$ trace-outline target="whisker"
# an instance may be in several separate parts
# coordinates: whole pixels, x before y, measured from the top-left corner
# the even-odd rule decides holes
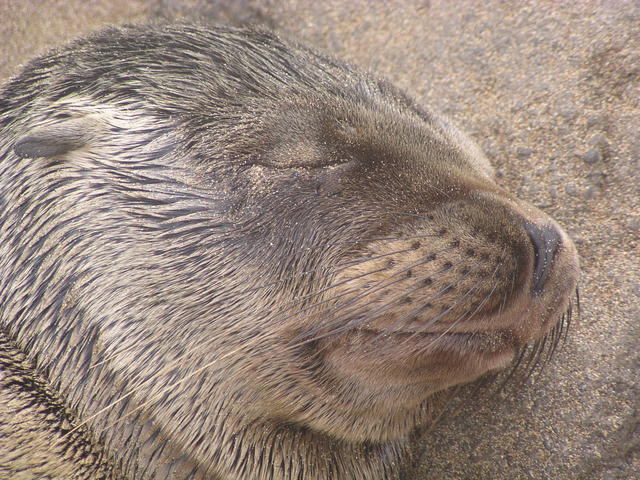
[[[519,371],[523,361],[526,356],[527,348],[525,347],[518,350],[516,358],[508,372],[503,380],[493,394],[496,395],[503,391],[506,386],[512,378],[514,378],[516,372]]]
[[[549,348],[545,359],[542,364],[541,369],[544,369],[554,355],[557,350],[561,338],[562,326],[564,322],[562,318],[552,329],[547,336],[551,339]]]
[[[427,305],[432,301],[438,298],[443,294],[447,292],[451,285],[447,285],[442,289],[432,296],[425,300],[425,304],[416,308],[402,317],[384,331],[387,333],[393,332],[395,328],[422,311],[427,308]],[[472,291],[473,287],[467,293],[460,297],[448,308],[434,317],[431,318],[423,327],[419,332],[413,332],[416,333],[423,333],[425,329],[434,324],[437,320],[451,311],[466,295]],[[458,279],[462,280],[469,276],[477,270],[471,270]],[[423,277],[424,279],[429,277]],[[413,290],[417,291],[418,289]]]
[[[446,418],[450,418],[449,409],[454,399],[458,398],[460,392],[464,385],[460,384],[452,387],[446,390],[447,397],[437,416],[431,420],[428,427],[424,430],[424,434],[428,433],[434,429],[445,416],[447,413]],[[459,410],[457,406],[452,412]]]
[[[523,368],[524,376],[522,383],[526,383],[529,379],[533,373],[535,369],[539,359],[539,357],[543,343],[540,339],[532,344],[527,361]]]
[[[432,214],[424,213],[403,212],[395,211],[388,211],[387,213],[393,214],[395,215],[408,216],[422,219],[431,220],[433,219],[431,215]]]
[[[354,265],[361,264],[395,254],[403,253],[413,249],[404,249],[386,253],[382,255],[369,257],[330,266],[321,267],[296,274],[239,292],[238,295],[245,295],[267,287],[282,283],[295,278],[315,273],[320,270],[327,270],[343,265],[345,269]],[[354,277],[305,295],[301,297],[295,298],[289,303],[293,305],[299,300],[303,300],[322,293],[335,287],[385,270],[386,267],[365,273],[361,275]],[[98,362],[90,366],[89,369],[95,368],[103,364],[135,347],[134,345],[128,347],[122,348],[113,352]],[[327,299],[300,310],[295,313],[297,314],[302,313],[310,308],[314,308],[319,305],[331,301],[332,299]],[[343,270],[340,269],[333,272],[325,272],[324,275],[335,274]],[[333,298],[345,295],[355,290],[345,292]],[[186,353],[190,353],[196,350],[191,350]],[[200,344],[197,348],[204,346]],[[288,319],[288,316],[283,319]]]
[[[370,312],[364,317],[359,317],[354,321],[344,323],[342,327],[326,332],[321,336],[315,336],[303,343],[307,343],[355,328],[382,312],[386,311],[396,301],[401,299],[408,294],[418,290],[424,287],[419,286],[412,290],[406,290],[384,305]],[[342,313],[341,310],[378,291],[387,288],[392,285],[411,278],[404,276],[399,279],[391,281],[384,284],[380,282],[365,290],[359,295],[344,304],[339,305],[335,308],[325,313],[325,315],[331,314],[340,313],[344,316],[348,316],[355,312],[364,308],[360,306]],[[389,279],[399,275],[411,269],[432,261],[428,258],[409,265],[399,270],[390,276]],[[323,324],[316,332],[320,331],[339,323],[343,322],[342,318],[333,321],[327,324]],[[412,285],[420,285],[421,282],[431,275],[421,277],[416,281]],[[381,295],[373,298],[369,303],[372,303],[381,298]],[[305,332],[305,337],[315,332]],[[434,274],[441,273],[446,270],[442,270]],[[296,347],[301,344],[295,344]]]
[[[399,254],[414,250],[411,248],[405,249],[397,250],[383,254],[351,260],[332,265],[320,267],[291,275],[254,287],[239,292],[238,295],[246,295],[270,286],[276,285],[290,280],[315,273],[321,270],[331,270],[331,273],[338,273],[347,268],[357,265]],[[337,270],[333,269],[340,268]]]
[[[434,273],[417,278],[409,289],[402,292],[391,299],[384,305],[370,312],[364,317],[360,318],[361,324],[367,323],[372,318],[386,311],[405,297],[423,289],[424,287],[422,284],[426,279],[444,272],[452,267],[446,267]],[[384,330],[386,331],[392,331],[392,328],[401,324],[426,308],[426,304],[421,306],[416,308],[389,327]],[[438,298],[448,291],[451,285],[447,285],[424,301],[427,304]],[[460,261],[455,264],[451,265],[454,266],[462,262]],[[471,273],[470,271],[467,275]]]
[[[343,324],[343,319],[340,318],[307,332],[293,339],[294,342],[298,340],[307,337],[315,332],[319,332],[327,328],[327,326],[342,324],[341,327],[331,330],[320,335],[314,335],[310,338],[292,344],[290,348],[295,348],[352,329],[356,327],[360,324],[359,319],[355,321],[350,321]],[[325,313],[328,315],[332,315],[336,313],[340,313],[341,309],[351,305],[369,294],[362,294],[335,308]],[[383,285],[377,284],[377,286],[371,287],[371,293],[378,290],[383,289],[400,282],[407,281],[408,277],[402,277],[398,279],[387,283]],[[359,309],[359,306],[354,309],[348,311],[344,313],[345,316]]]
[[[489,299],[494,293],[498,284],[497,282],[493,284],[492,289],[478,305],[471,314],[466,314],[461,316],[455,321],[444,331],[423,349],[425,351],[433,346],[441,339],[461,322],[466,318],[472,318],[482,307]],[[470,288],[474,289],[485,279],[480,279]],[[499,265],[497,265],[493,272],[491,278],[492,280],[496,273],[498,271]],[[503,251],[504,254],[504,248]]]
[[[78,428],[114,406],[118,403],[126,399],[145,385],[149,383],[163,373],[171,370],[175,365],[179,363],[184,356],[203,348],[210,342],[214,342],[214,339],[209,339],[188,350],[179,358],[169,363],[160,371],[154,376],[144,381],[134,388],[88,418],[81,424],[75,428]],[[215,360],[220,361],[228,356],[239,352],[242,348],[246,348],[256,343],[262,337],[255,337],[253,340]],[[308,309],[313,308],[330,300],[323,300],[295,312],[291,315],[284,318],[286,319],[299,314]],[[376,256],[379,258],[390,255],[405,252],[413,249],[407,249]],[[112,358],[116,355],[120,354],[127,349],[122,349],[108,357]],[[108,361],[108,359],[104,359],[91,367],[95,367]],[[374,271],[363,274],[362,276],[373,274]],[[363,262],[372,260],[374,258],[366,258]],[[196,371],[191,373],[196,373],[200,370]],[[190,378],[191,375],[184,378]],[[355,279],[346,279],[348,280],[356,280]]]
[[[313,337],[310,341],[351,330],[365,324],[376,317],[393,307],[396,303],[407,295],[415,292],[424,288],[421,284],[424,280],[432,276],[445,271],[449,268],[418,278],[411,287],[395,297],[391,299],[383,305],[369,312],[363,317],[357,317],[356,319],[346,323],[341,328],[336,328],[327,332],[320,337]],[[396,321],[393,325],[398,325],[403,321],[413,316],[426,307],[421,306],[403,317],[400,321]],[[449,289],[447,286],[427,299],[427,303],[438,298]],[[348,315],[365,307],[358,307],[345,313]],[[384,331],[380,332],[380,336],[390,331],[390,327],[386,327]],[[375,302],[381,296],[377,296],[372,299],[371,303]],[[339,319],[333,322],[333,324],[342,323]],[[415,264],[408,267],[407,270],[415,266]],[[386,288],[391,284],[388,284],[381,287]],[[326,323],[323,327],[327,327]],[[392,283],[398,283],[397,281]]]
[[[319,247],[310,247],[313,249],[320,248],[324,248],[324,246],[351,245],[356,245],[361,243],[365,243],[383,241],[405,241],[418,239],[431,238],[438,237],[438,234],[424,234],[420,235],[397,237],[376,237],[365,239],[361,239],[352,241],[334,242],[325,244]]]
[[[135,347],[135,345],[131,345],[131,346],[119,349],[106,356],[100,361],[90,366],[89,369],[95,368],[103,364]],[[303,313],[303,312],[315,307],[330,300],[324,300],[311,305],[305,308],[298,310],[295,314]],[[344,283],[368,275],[380,272],[385,270],[385,267],[377,270],[366,273],[352,279],[347,279]],[[202,344],[198,344],[194,349],[186,350],[185,355],[193,352],[206,345],[207,341]],[[303,298],[313,296],[313,293],[302,297]],[[316,293],[320,293],[326,289],[325,288]],[[350,291],[342,293],[345,295]],[[290,318],[286,316],[283,320]],[[356,289],[350,290],[355,292]],[[294,304],[293,300],[290,304]]]
[[[126,394],[117,399],[113,402],[102,409],[93,416],[88,418],[85,422],[89,421],[121,401],[125,399],[143,386],[156,378],[163,373],[170,370],[186,356],[205,347],[207,344],[215,341],[215,339],[210,339],[199,344],[188,350],[179,358],[169,363],[155,376],[146,380]],[[331,300],[332,299],[326,300],[327,299],[317,302],[295,312],[281,320],[285,320],[295,316],[309,309],[315,308],[319,305]],[[222,359],[241,350],[241,348],[239,348],[217,359],[217,361]],[[243,345],[243,347],[248,347],[254,344],[257,340],[257,337],[253,342]],[[362,276],[373,274],[374,271],[363,274]],[[104,360],[93,366],[101,364],[109,360]],[[122,353],[124,349],[116,354]],[[356,279],[347,279],[351,281]],[[109,357],[113,358],[114,354]]]
[[[170,385],[168,385],[132,410],[103,428],[102,432],[116,425],[140,410],[145,408],[162,397],[177,386],[191,379],[195,376],[204,372],[214,365],[218,362],[230,356],[242,351],[242,350],[268,338],[277,337],[277,332],[271,332],[271,334],[266,336],[259,336],[255,337],[250,341],[233,350],[226,353],[191,372],[186,376]],[[69,432],[67,434],[73,431],[113,406],[142,387],[142,383],[125,395],[105,407]],[[144,381],[145,384],[152,380],[157,379],[158,375],[152,378]],[[169,372],[171,369],[163,369]],[[164,371],[158,373],[166,373]]]
[[[424,333],[425,330],[436,323],[440,319],[445,316],[452,311],[471,293],[484,281],[480,279],[470,288],[463,295],[458,297],[448,308],[444,310],[434,317],[429,320],[418,333]],[[466,312],[454,321],[454,325],[461,321],[464,316],[471,317],[466,315],[469,312]],[[468,275],[470,275],[479,269],[471,270]],[[461,277],[461,280],[465,278],[466,277]]]
[[[72,429],[65,433],[66,436],[71,434],[83,426],[103,413],[113,408],[114,406],[123,401],[148,384],[156,380],[159,376],[172,370],[175,366],[175,362],[171,362],[151,377],[143,381],[136,386],[132,388],[126,393],[111,402],[107,405],[88,417]],[[228,352],[208,363],[204,366],[197,369],[179,381],[173,383],[162,390],[162,394],[187,380],[197,374],[209,368],[216,363],[249,347],[250,347],[269,337],[267,336],[256,336],[239,347]],[[127,417],[136,411],[150,403],[150,399],[120,419],[119,421]],[[276,336],[277,331],[272,332],[270,336]]]

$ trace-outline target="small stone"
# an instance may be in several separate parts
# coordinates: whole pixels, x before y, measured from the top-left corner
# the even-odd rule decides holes
[[[593,148],[589,150],[582,156],[582,157],[585,162],[585,163],[592,164],[602,161],[603,157],[602,152],[597,148]]]
[[[589,138],[588,144],[594,147],[598,147],[602,150],[608,149],[609,145],[608,141],[605,135],[601,133],[593,135],[590,139]]]
[[[531,156],[533,152],[533,148],[527,147],[521,146],[523,147],[518,147],[516,151],[516,155],[521,159],[525,159]]]
[[[482,144],[482,149],[487,157],[491,159],[493,159],[497,158],[499,154],[498,149],[498,147],[496,143],[493,139],[486,139]]]
[[[559,115],[564,119],[569,122],[575,119],[578,114],[578,110],[576,105],[572,101],[565,99],[560,99],[556,104],[556,109]]]
[[[565,192],[570,196],[576,196],[578,193],[578,191],[575,185],[570,183],[565,185]]]
[[[599,188],[595,186],[591,185],[593,186],[588,187],[586,191],[583,193],[583,197],[588,200],[592,199],[598,196],[599,192]]]

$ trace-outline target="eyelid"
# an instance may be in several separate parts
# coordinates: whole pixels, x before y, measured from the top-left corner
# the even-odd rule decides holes
[[[344,155],[334,152],[330,149],[311,141],[299,141],[291,142],[281,143],[272,147],[269,151],[262,155],[256,163],[271,168],[325,168],[342,164],[347,163],[351,160]]]

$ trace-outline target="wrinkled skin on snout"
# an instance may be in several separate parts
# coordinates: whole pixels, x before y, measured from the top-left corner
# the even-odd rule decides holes
[[[508,366],[526,345],[557,334],[577,283],[577,256],[571,240],[551,218],[497,186],[491,167],[476,146],[445,119],[420,106],[387,82],[263,31],[179,26],[113,28],[33,61],[5,87],[0,103],[0,324],[37,365],[68,404],[132,478],[166,478],[170,473],[190,478],[255,479],[398,479],[412,431],[430,421],[430,397],[436,392]]]

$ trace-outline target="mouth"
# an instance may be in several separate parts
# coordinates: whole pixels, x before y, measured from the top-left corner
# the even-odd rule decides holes
[[[365,324],[336,335],[327,335],[315,345],[324,353],[323,358],[327,365],[354,381],[380,388],[397,388],[404,393],[409,386],[421,386],[427,390],[416,390],[417,399],[425,391],[433,393],[446,388],[475,380],[488,373],[507,369],[506,378],[516,378],[516,372],[524,372],[523,378],[527,378],[535,371],[540,371],[553,356],[558,345],[562,344],[571,322],[572,306],[571,301],[565,312],[555,321],[547,322],[538,329],[523,330],[506,325],[492,325],[488,322],[477,322],[425,325],[425,328],[393,328],[386,325]]]

